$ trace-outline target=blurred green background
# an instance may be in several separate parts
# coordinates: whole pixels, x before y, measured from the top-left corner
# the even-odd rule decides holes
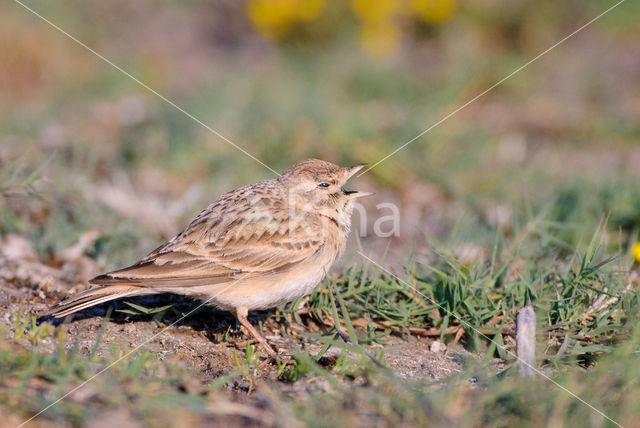
[[[278,171],[304,158],[316,157],[342,164],[374,163],[614,4],[610,1],[405,0],[297,1],[291,0],[199,1],[29,1],[26,5]],[[479,223],[509,234],[518,215],[544,212],[549,220],[569,225],[557,238],[571,245],[588,240],[601,217],[608,217],[611,246],[626,246],[635,240],[640,222],[640,191],[637,185],[640,157],[640,3],[627,1],[351,184],[379,193],[367,203],[370,224],[375,220],[377,203],[391,201],[401,208],[401,236],[392,238],[363,237],[363,247],[407,253],[411,245],[419,249],[424,236],[445,239],[458,226],[472,234]],[[86,230],[97,229],[104,235],[89,252],[110,267],[133,261],[179,230],[192,216],[227,190],[275,175],[15,2],[4,2],[0,16],[0,232],[28,235],[44,259],[71,244]]]

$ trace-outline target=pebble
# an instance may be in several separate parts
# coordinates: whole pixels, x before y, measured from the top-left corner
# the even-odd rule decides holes
[[[430,346],[430,351],[434,353],[443,353],[446,349],[446,345],[443,343],[438,341],[434,341]]]

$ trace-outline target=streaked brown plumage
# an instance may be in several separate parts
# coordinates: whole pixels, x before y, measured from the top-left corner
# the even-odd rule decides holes
[[[122,297],[164,293],[174,293],[200,298],[219,308],[234,313],[242,325],[259,340],[272,356],[275,352],[247,320],[247,311],[274,307],[310,293],[343,251],[350,228],[354,200],[371,193],[345,191],[342,185],[365,164],[342,168],[325,161],[310,159],[294,165],[280,177],[240,188],[225,194],[199,214],[182,232],[132,266],[104,274],[90,280],[91,284],[97,285],[65,301],[53,308],[51,314],[56,317],[62,317],[91,306]]]

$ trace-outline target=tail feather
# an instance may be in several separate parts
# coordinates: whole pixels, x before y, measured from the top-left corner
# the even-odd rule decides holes
[[[51,309],[50,315],[57,317],[63,317],[92,306],[120,298],[141,295],[155,294],[154,290],[150,289],[127,285],[109,285],[89,289],[60,303]]]

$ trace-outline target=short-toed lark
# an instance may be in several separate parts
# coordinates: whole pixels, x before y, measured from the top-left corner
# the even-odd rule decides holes
[[[232,312],[238,320],[264,347],[271,356],[276,353],[247,319],[248,311],[272,308],[311,293],[343,251],[350,228],[354,200],[372,193],[344,190],[344,183],[366,164],[343,168],[325,161],[310,159],[295,164],[280,177],[240,188],[225,194],[199,214],[183,231],[132,266],[95,277],[89,283],[97,285],[53,307],[51,314],[56,317],[63,317],[88,307],[122,297],[167,293],[197,297],[221,309]]]

